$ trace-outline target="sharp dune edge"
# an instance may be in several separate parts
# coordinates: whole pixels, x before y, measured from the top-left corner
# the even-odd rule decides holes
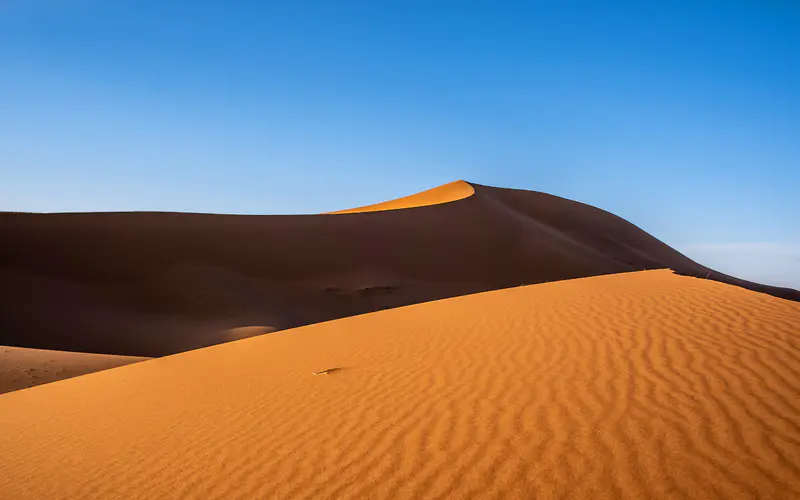
[[[657,270],[571,280],[483,293],[373,313],[256,337],[114,369],[0,396],[0,491],[6,499],[123,498],[127,499],[340,498],[602,498],[789,499],[800,495],[800,304],[732,286]],[[337,367],[325,376],[313,373]]]
[[[246,336],[428,301],[521,285],[647,269],[670,268],[687,275],[702,276],[795,300],[800,299],[799,291],[755,284],[717,273],[691,260],[625,220],[594,207],[542,193],[489,187],[459,181],[409,197],[335,214],[287,216],[246,216],[174,213],[0,214],[0,345],[146,357],[161,356],[217,344]]]

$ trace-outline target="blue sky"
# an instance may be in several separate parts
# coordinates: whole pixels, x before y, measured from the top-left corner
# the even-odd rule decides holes
[[[612,2],[556,0],[535,2],[453,1],[308,1],[4,0],[0,10],[0,210],[45,211],[165,210],[242,213],[312,213],[381,201],[458,179],[493,185],[544,191],[593,204],[622,216],[707,265],[751,279],[800,288],[800,38],[800,4],[787,0]]]

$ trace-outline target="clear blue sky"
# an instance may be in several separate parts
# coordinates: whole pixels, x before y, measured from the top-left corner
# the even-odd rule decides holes
[[[0,210],[46,211],[166,210],[245,213],[312,213],[390,199],[460,178],[480,183],[544,191],[590,203],[620,215],[704,263],[752,279],[800,287],[800,4],[792,0],[656,1],[349,1],[3,0],[0,11]]]

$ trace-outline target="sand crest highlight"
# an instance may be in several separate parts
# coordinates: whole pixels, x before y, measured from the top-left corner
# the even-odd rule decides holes
[[[328,214],[343,214],[372,212],[413,208],[442,204],[460,200],[472,196],[475,192],[474,186],[462,180],[459,180],[418,193],[404,197],[371,205],[331,212]]]

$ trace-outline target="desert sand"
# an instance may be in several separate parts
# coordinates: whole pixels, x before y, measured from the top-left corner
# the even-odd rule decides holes
[[[722,283],[657,270],[578,279],[494,291],[367,314],[241,340],[5,394],[0,397],[0,490],[9,499],[123,498],[127,499],[346,498],[785,499],[800,498],[800,304]]]
[[[47,350],[33,349],[4,346],[0,346],[0,394],[103,370],[142,361],[149,358],[145,358]]]
[[[225,342],[251,334],[284,329],[433,300],[522,285],[647,269],[670,268],[687,275],[703,276],[798,301],[799,291],[758,285],[717,273],[691,260],[629,222],[597,208],[543,193],[487,187],[459,181],[411,197],[338,214],[283,216],[256,216],[168,213],[0,214],[0,344],[21,347],[150,357],[171,354]]]

